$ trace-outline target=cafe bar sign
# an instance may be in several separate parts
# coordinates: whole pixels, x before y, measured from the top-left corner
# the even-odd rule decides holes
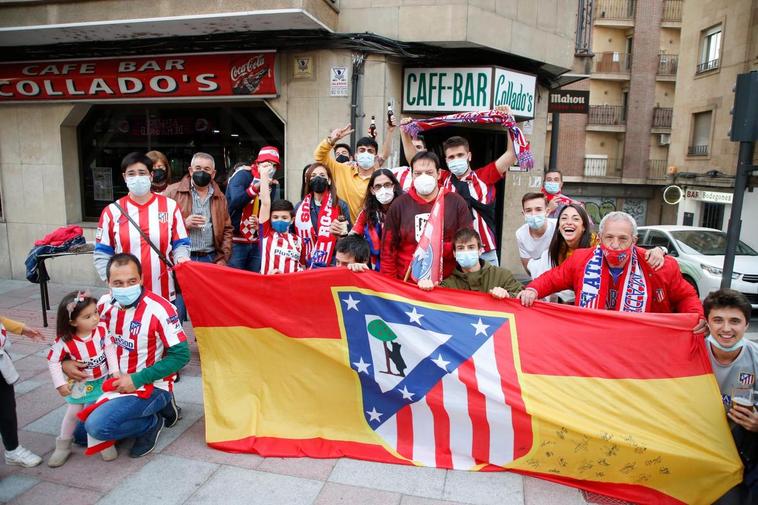
[[[536,105],[536,76],[498,67],[489,66],[485,67],[448,67],[426,68],[408,68],[404,69],[403,92],[403,112],[461,112],[490,110],[499,105],[509,105],[515,116],[525,119],[533,118]]]
[[[0,102],[31,101],[83,101],[155,99],[274,97],[278,95],[277,60],[275,51],[198,54],[182,54],[113,58],[99,58],[68,60],[36,61],[0,64]]]

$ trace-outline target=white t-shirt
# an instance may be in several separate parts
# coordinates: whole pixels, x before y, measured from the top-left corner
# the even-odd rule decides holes
[[[530,234],[528,224],[525,223],[517,229],[516,234],[517,243],[520,257],[525,258],[538,259],[548,249],[556,227],[556,219],[547,219],[547,229],[543,235],[536,239]]]

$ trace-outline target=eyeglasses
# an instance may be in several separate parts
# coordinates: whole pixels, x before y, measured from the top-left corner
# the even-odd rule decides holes
[[[383,184],[376,184],[372,186],[373,190],[377,191],[383,188],[387,189],[391,189],[394,187],[394,183],[390,182],[387,182]]]

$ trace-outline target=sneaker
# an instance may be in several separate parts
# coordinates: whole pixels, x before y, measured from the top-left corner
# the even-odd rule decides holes
[[[42,458],[23,447],[19,445],[17,448],[12,451],[5,451],[5,461],[7,465],[11,465],[20,466],[28,468],[34,467],[38,465],[42,462]]]
[[[153,451],[157,443],[158,437],[164,426],[164,419],[160,414],[156,417],[158,421],[154,427],[146,433],[136,439],[134,444],[130,451],[129,456],[132,458],[138,458],[146,455]]]
[[[172,428],[182,418],[181,413],[181,408],[177,406],[175,399],[173,394],[171,394],[171,398],[169,403],[159,412],[160,416],[165,420],[165,428]]]

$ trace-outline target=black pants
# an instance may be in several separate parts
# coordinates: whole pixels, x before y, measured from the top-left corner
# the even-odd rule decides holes
[[[18,447],[18,439],[15,394],[13,385],[9,385],[0,374],[0,435],[6,450],[11,451]]]

